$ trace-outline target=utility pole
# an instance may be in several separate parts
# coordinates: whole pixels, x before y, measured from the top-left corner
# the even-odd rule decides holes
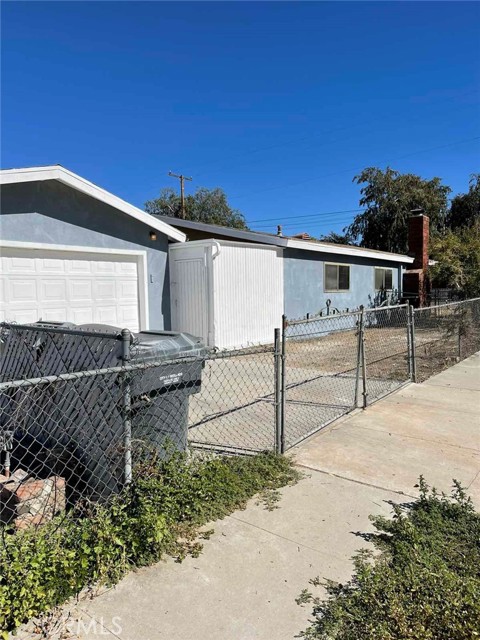
[[[169,176],[176,178],[180,180],[181,196],[181,218],[185,220],[185,207],[184,186],[184,181],[187,180],[192,181],[192,177],[188,177],[181,174],[179,175],[169,171]]]

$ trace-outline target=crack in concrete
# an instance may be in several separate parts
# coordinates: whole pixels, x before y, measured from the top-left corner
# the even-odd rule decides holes
[[[324,556],[335,558],[335,559],[348,564],[344,557],[341,557],[326,551],[318,549],[297,541],[289,538],[260,526],[237,517],[231,515],[227,517],[267,533],[273,536],[296,545],[297,547],[301,547],[320,554]]]
[[[354,479],[338,474],[319,469],[303,464],[299,463],[295,463],[295,467],[296,466],[307,469],[311,471],[331,476],[350,482],[358,484],[383,491],[400,495],[408,497],[414,499],[418,497],[400,490],[393,489]]]

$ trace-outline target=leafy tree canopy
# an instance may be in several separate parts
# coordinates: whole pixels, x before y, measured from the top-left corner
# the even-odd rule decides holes
[[[319,238],[319,241],[326,242],[334,244],[339,244],[348,245],[354,244],[350,235],[346,233],[337,233],[333,231]]]
[[[430,275],[434,286],[450,288],[463,291],[467,298],[480,296],[480,219],[477,219],[470,227],[466,226],[454,231],[450,229],[443,234],[438,234],[432,238],[430,250],[431,257],[438,262],[430,268]]]
[[[480,174],[478,173],[471,176],[470,184],[468,193],[456,195],[452,200],[450,210],[448,213],[446,222],[448,227],[454,230],[459,228],[472,226],[476,221],[480,220]]]
[[[220,188],[208,189],[200,186],[194,194],[185,196],[185,218],[189,220],[220,225],[232,228],[243,229],[248,229],[243,213],[229,206],[225,192]],[[159,198],[145,202],[145,210],[151,214],[179,217],[181,213],[181,198],[172,188],[165,188],[160,191]]]
[[[407,220],[412,210],[421,209],[429,217],[432,230],[442,229],[445,224],[448,208],[448,196],[451,189],[441,183],[441,179],[436,177],[430,180],[426,180],[414,174],[402,174],[388,167],[384,171],[373,166],[365,169],[352,180],[362,186],[360,204],[365,210],[354,218],[353,222],[345,231],[358,245],[380,250],[403,253],[407,252]]]

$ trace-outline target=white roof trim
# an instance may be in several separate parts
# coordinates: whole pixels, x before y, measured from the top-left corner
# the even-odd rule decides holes
[[[285,248],[289,248],[340,255],[346,255],[376,259],[382,261],[396,262],[404,264],[410,264],[414,261],[413,257],[399,254],[380,251],[354,246],[337,245],[330,243],[324,243],[317,241],[309,241],[291,238],[287,236],[281,236],[231,228],[194,221],[180,219],[164,216],[157,216],[174,226],[178,226],[187,230],[191,229],[203,231],[212,234],[212,238],[219,240],[216,234],[227,236],[241,240],[249,240],[253,243],[273,245]]]
[[[341,255],[349,255],[353,256],[371,258],[379,260],[412,264],[415,258],[408,256],[399,254],[383,252],[353,246],[349,247],[345,246],[336,246],[335,244],[297,240],[288,238],[287,241],[287,247],[290,248]]]
[[[170,250],[184,250],[191,247],[193,248],[201,246],[207,246],[217,244],[224,246],[238,247],[256,249],[260,249],[276,251],[282,251],[283,253],[284,248],[276,245],[268,244],[263,244],[248,242],[242,242],[212,237],[212,238],[191,241],[187,241],[185,244],[177,245],[171,245]]]
[[[49,180],[56,180],[111,206],[176,241],[185,242],[187,237],[183,232],[145,212],[107,191],[59,165],[49,166],[2,170],[0,174],[0,185],[27,182]]]
[[[250,240],[254,243],[259,243],[280,246],[286,246],[286,238],[282,236],[276,236],[269,234],[265,234],[258,232],[245,230],[189,220],[155,214],[156,217],[173,226],[182,228],[203,231],[207,233],[211,233],[212,238],[218,239],[217,233],[220,236],[225,236],[241,240],[243,239]]]

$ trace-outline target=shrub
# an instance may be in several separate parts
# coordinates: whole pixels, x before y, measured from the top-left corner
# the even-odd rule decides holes
[[[480,637],[480,515],[475,512],[471,502],[460,485],[455,483],[451,499],[430,490],[421,477],[419,500],[409,505],[395,505],[393,519],[371,517],[377,531],[371,538],[379,554],[360,552],[354,559],[354,577],[346,584],[326,583],[329,598],[323,601],[302,591],[300,601],[313,600],[315,618],[311,627],[301,634],[305,638],[320,640],[357,640],[362,637],[371,640],[470,640]]]
[[[147,565],[156,561],[166,552],[181,558],[187,553],[197,554],[201,549],[195,537],[199,526],[243,507],[248,499],[259,492],[271,490],[295,481],[298,476],[289,459],[270,453],[250,457],[214,458],[205,460],[189,459],[177,453],[167,461],[150,463],[136,469],[134,481],[131,486],[107,505],[84,505],[41,526],[13,534],[3,528],[0,544],[0,628],[4,636],[29,619],[60,604],[86,587],[96,584],[115,584],[131,567]]]

